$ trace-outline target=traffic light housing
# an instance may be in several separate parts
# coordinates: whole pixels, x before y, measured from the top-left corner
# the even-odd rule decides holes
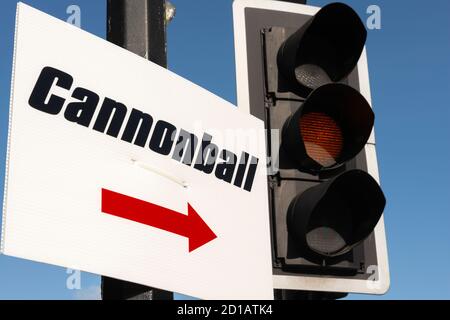
[[[321,9],[297,4],[273,1],[234,0],[234,21],[239,108],[263,120],[267,130],[268,182],[274,281],[275,288],[307,291],[383,293],[389,288],[389,276],[383,216],[386,200],[379,185],[373,129],[375,117],[371,107],[366,57],[364,48],[367,34],[364,24],[352,8],[342,3],[332,3]]]

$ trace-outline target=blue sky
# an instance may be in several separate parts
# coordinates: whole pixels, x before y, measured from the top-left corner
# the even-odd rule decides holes
[[[450,2],[446,0],[419,1],[349,0],[342,1],[352,6],[364,20],[368,17],[366,10],[369,5],[376,4],[381,8],[381,30],[369,30],[367,43],[373,104],[376,115],[377,150],[382,187],[388,200],[385,216],[391,275],[391,290],[384,296],[350,295],[349,299],[450,299],[450,170],[447,166],[450,162],[450,35]],[[173,0],[178,11],[168,30],[168,60],[170,69],[236,105],[236,93],[231,0],[201,0],[191,1]],[[66,286],[67,274],[66,269],[0,255],[0,299],[68,299],[91,298],[98,296],[99,276],[85,273],[81,274],[81,290],[68,290]],[[16,0],[2,0],[0,4],[0,168],[4,168],[7,131],[11,65]],[[67,20],[66,8],[73,3],[81,7],[81,27],[101,37],[105,37],[106,0],[35,0],[24,2],[61,19]],[[309,0],[308,4],[321,6],[332,1],[324,0]],[[0,169],[0,181],[4,180],[4,172]],[[3,182],[0,182],[0,194],[3,194]]]

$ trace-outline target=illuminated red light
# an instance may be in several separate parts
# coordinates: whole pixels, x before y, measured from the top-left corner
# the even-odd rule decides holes
[[[306,151],[309,157],[324,167],[329,167],[335,164],[343,149],[343,138],[341,130],[336,121],[325,113],[312,112],[303,115],[300,119],[300,129]]]

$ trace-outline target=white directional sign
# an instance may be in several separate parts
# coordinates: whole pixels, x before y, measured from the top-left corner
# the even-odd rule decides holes
[[[23,4],[19,3],[17,14],[4,204],[1,250],[4,254],[95,273],[207,299],[272,299],[273,295],[263,122],[239,111],[229,103],[171,72],[110,43]]]

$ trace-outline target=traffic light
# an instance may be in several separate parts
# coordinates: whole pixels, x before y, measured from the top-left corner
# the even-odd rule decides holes
[[[244,112],[248,112],[265,121],[269,167],[268,184],[272,244],[274,288],[308,291],[337,292],[384,293],[389,287],[389,277],[383,215],[386,199],[379,185],[373,129],[375,117],[371,107],[365,47],[367,32],[363,23],[353,8],[341,3],[331,3],[321,9],[297,4],[273,1],[264,1],[234,0],[234,18],[238,95],[238,105]]]

